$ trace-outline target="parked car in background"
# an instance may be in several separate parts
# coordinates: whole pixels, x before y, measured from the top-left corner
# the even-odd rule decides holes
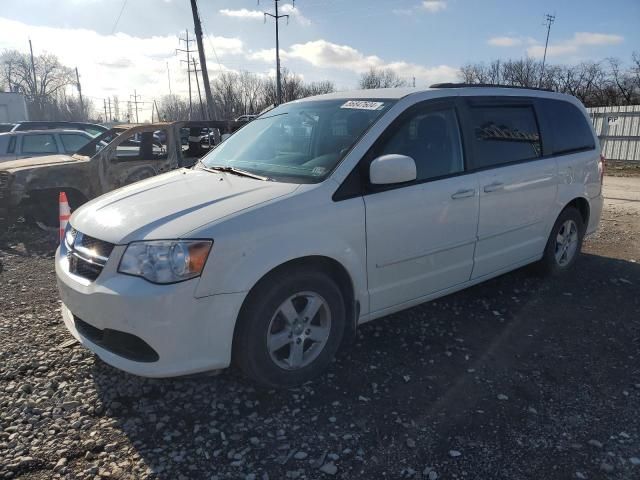
[[[569,270],[578,258],[584,236],[597,230],[603,205],[602,186],[604,167],[598,140],[584,106],[575,97],[540,90],[444,84],[421,92],[414,89],[381,89],[331,94],[286,103],[250,122],[202,159],[193,169],[171,172],[102,196],[74,212],[55,261],[64,322],[72,334],[107,363],[134,374],[155,377],[174,376],[227,367],[232,361],[251,379],[269,387],[287,387],[308,381],[328,368],[346,332],[363,323],[442,296],[537,261],[547,273],[560,274]]]
[[[42,130],[53,129],[81,130],[90,134],[94,137],[105,132],[109,129],[101,125],[83,122],[51,121],[25,121],[23,122],[15,123],[11,130],[12,131]]]
[[[236,117],[236,122],[247,123],[253,120],[258,117],[258,115],[244,114],[246,115],[242,115],[237,118]]]
[[[127,124],[115,127],[92,139],[73,154],[52,154],[29,159],[0,162],[0,230],[21,215],[44,227],[55,228],[58,222],[57,201],[60,190],[66,192],[72,209],[99,195],[149,177],[182,167],[190,167],[209,150],[202,148],[200,142],[190,142],[186,145],[180,144],[181,129],[217,128],[222,132],[232,132],[240,126],[234,122],[213,121],[205,122],[184,122],[131,125]]]
[[[6,133],[0,133],[0,162],[47,155],[64,154],[73,154],[94,138],[87,131],[53,129],[41,131],[37,130],[33,131],[22,131]]]

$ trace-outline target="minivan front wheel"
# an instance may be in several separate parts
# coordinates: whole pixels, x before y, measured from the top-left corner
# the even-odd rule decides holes
[[[576,209],[572,207],[567,207],[560,215],[556,221],[552,230],[546,246],[544,255],[540,263],[542,268],[545,273],[554,274],[559,274],[567,270],[573,266],[580,252],[582,246],[584,231],[584,224],[580,212]]]
[[[259,384],[270,387],[286,388],[301,384],[321,374],[333,359],[343,337],[346,314],[343,295],[335,282],[325,273],[295,269],[266,279],[252,291],[239,317],[234,340],[233,351],[234,361],[244,374]]]

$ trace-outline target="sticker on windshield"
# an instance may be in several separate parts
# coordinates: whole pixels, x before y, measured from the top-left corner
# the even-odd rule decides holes
[[[326,172],[326,168],[324,167],[314,167],[312,171],[312,175],[316,176],[320,176],[324,174]]]
[[[363,101],[357,100],[350,100],[343,104],[340,108],[347,109],[375,110],[381,110],[384,106],[384,102]]]

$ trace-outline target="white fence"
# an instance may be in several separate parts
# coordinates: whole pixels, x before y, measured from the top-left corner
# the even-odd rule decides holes
[[[640,162],[640,105],[633,106],[607,107],[597,107],[588,109],[601,144],[604,156],[609,160],[631,162]]]

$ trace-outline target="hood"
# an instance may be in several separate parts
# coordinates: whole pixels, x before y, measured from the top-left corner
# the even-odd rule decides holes
[[[106,194],[80,207],[72,216],[70,220],[72,227],[85,234],[115,244],[123,244],[138,240],[167,239],[178,238],[197,228],[243,210],[291,193],[297,189],[299,185],[265,181],[224,173],[214,173],[202,170],[181,169],[145,180]]]
[[[77,161],[69,155],[58,154],[56,155],[50,155],[33,157],[16,160],[2,162],[0,160],[0,170],[7,171],[12,170],[16,170],[24,168],[31,168]]]

